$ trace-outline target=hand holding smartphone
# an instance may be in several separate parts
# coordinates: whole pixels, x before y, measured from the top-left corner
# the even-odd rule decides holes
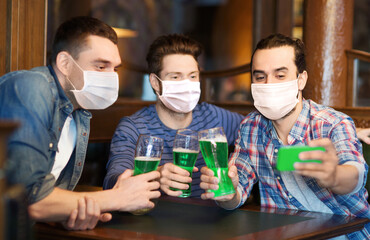
[[[298,155],[302,152],[311,151],[325,151],[325,147],[321,147],[299,146],[287,146],[285,147],[281,147],[278,152],[276,169],[280,171],[293,171],[295,170],[294,165],[294,163],[299,162],[308,163],[313,162],[318,163],[322,163],[322,161],[316,159],[300,160]]]

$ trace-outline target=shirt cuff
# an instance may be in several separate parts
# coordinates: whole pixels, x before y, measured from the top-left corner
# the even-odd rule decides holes
[[[350,161],[346,162],[342,165],[350,165],[356,167],[358,171],[358,182],[354,190],[350,193],[348,195],[354,194],[358,192],[362,187],[364,182],[364,175],[365,169],[363,164],[353,161]]]

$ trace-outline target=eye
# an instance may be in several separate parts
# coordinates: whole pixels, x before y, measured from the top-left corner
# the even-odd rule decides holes
[[[277,79],[285,79],[285,74],[278,74],[277,77]]]
[[[171,75],[170,78],[172,80],[176,80],[180,79],[178,75]]]
[[[257,82],[261,82],[265,80],[266,78],[266,76],[264,75],[256,75],[255,77],[254,75],[254,80]]]
[[[97,65],[96,67],[98,71],[104,71],[105,70],[105,66],[103,65]]]

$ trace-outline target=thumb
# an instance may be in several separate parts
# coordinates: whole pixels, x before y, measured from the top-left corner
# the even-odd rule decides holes
[[[100,215],[99,220],[102,222],[107,222],[111,220],[112,219],[112,215],[109,213],[104,213]]]
[[[133,170],[129,169],[126,170],[121,174],[119,178],[122,179],[120,180],[126,179],[132,176],[133,174]]]

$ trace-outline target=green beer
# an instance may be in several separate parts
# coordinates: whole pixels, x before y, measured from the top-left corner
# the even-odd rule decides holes
[[[192,177],[192,174],[195,163],[199,152],[197,151],[181,148],[175,148],[177,149],[173,149],[173,154],[174,164],[186,170],[190,173],[190,177]],[[191,195],[191,183],[189,183],[188,182],[189,188],[185,190],[181,190],[183,194],[178,197],[187,197]],[[180,190],[171,187],[170,189],[175,191]]]
[[[160,162],[160,158],[149,157],[143,156],[139,156],[134,158],[134,167],[135,165],[134,172],[134,176],[144,173],[150,172],[156,170]]]
[[[230,194],[235,193],[235,191],[231,180],[228,176],[228,146],[226,138],[222,137],[220,137],[213,139],[200,139],[199,143],[202,154],[207,166],[214,172],[214,176],[218,178],[219,182],[219,188],[216,190],[207,190],[214,193],[214,197],[216,197]]]

